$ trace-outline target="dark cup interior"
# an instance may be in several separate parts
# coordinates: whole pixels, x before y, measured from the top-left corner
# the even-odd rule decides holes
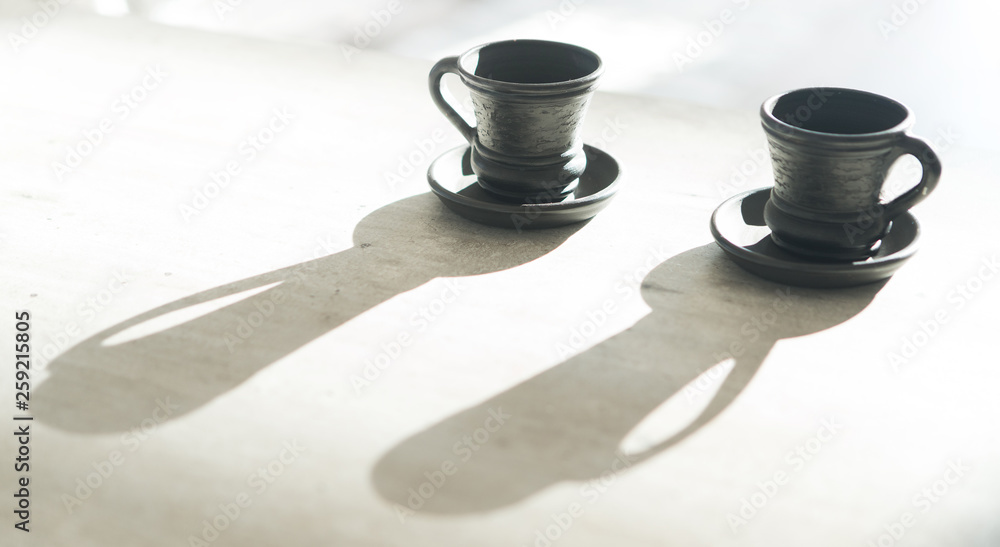
[[[853,135],[875,133],[892,129],[902,123],[908,116],[907,110],[900,104],[890,99],[869,93],[842,89],[819,88],[815,89],[802,89],[786,94],[776,101],[771,114],[780,121],[799,128],[820,133]]]
[[[598,57],[585,49],[567,44],[528,40],[517,40],[486,45],[478,50],[478,55],[471,55],[463,59],[463,69],[477,76],[494,81],[525,84],[542,84],[557,83],[580,79],[592,74],[600,68],[600,61]]]

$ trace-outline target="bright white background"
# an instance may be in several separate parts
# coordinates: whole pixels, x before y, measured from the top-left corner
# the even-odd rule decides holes
[[[517,37],[537,37],[578,43],[596,50],[606,61],[607,75],[602,90],[660,96],[719,107],[754,111],[768,95],[794,88],[827,85],[860,88],[888,95],[909,105],[917,115],[916,133],[940,142],[946,133],[962,147],[1000,150],[1000,131],[997,98],[1000,94],[1000,3],[974,0],[841,0],[834,2],[804,2],[800,0],[713,0],[701,2],[666,0],[399,0],[398,12],[382,24],[389,0],[73,0],[73,8],[114,16],[138,16],[165,24],[281,40],[347,44],[431,61],[486,41]],[[39,0],[5,0],[7,14],[19,2],[27,14]],[[724,10],[731,11],[727,23],[720,23]],[[682,64],[681,54],[692,60]]]

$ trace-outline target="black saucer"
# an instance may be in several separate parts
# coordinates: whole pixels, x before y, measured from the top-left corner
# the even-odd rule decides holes
[[[618,190],[621,172],[617,161],[607,153],[595,147],[584,145],[588,165],[575,191],[559,202],[532,204],[518,204],[498,199],[489,194],[480,187],[471,169],[470,156],[471,148],[466,145],[449,150],[439,157],[430,165],[427,177],[432,190],[446,206],[465,218],[484,224],[521,230],[547,228],[566,225],[590,219],[603,209]]]
[[[711,231],[717,243],[739,266],[765,279],[791,285],[828,288],[855,286],[887,279],[910,258],[917,249],[919,236],[919,226],[915,218],[908,212],[893,220],[876,253],[866,260],[826,262],[806,259],[782,250],[772,240],[763,219],[763,209],[769,198],[770,188],[762,188],[737,195],[722,203],[713,214],[711,220]]]

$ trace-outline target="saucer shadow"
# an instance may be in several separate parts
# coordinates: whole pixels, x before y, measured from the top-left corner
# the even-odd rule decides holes
[[[31,406],[38,420],[65,430],[84,433],[124,432],[152,418],[160,422],[189,413],[250,378],[253,374],[376,305],[439,277],[471,276],[504,270],[533,261],[558,247],[583,224],[541,231],[527,230],[522,232],[479,225],[461,218],[446,209],[433,194],[427,193],[396,201],[367,215],[354,230],[354,247],[335,254],[206,290],[141,314],[94,335],[66,351],[49,364],[50,377],[38,386]],[[220,301],[218,308],[180,323],[130,339],[127,335],[173,313],[189,313],[198,305],[211,306],[213,301]],[[220,300],[253,290],[259,291],[232,303]]]
[[[540,374],[409,437],[384,454],[372,469],[372,483],[381,497],[403,509],[424,513],[464,513],[489,511],[511,505],[561,481],[588,481],[620,467],[623,440],[665,402],[676,396],[683,408],[684,390],[704,372],[723,361],[733,365],[713,396],[706,394],[707,406],[691,409],[672,433],[662,433],[622,459],[635,466],[686,439],[726,409],[748,384],[777,340],[809,335],[836,326],[864,310],[884,284],[879,283],[835,291],[783,286],[754,277],[733,264],[714,243],[679,254],[656,267],[641,283],[641,295],[652,311],[630,328]],[[503,415],[505,422],[498,426],[497,415]],[[492,431],[485,440],[484,427]]]

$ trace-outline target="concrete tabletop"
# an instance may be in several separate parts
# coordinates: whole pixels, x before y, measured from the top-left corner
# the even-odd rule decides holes
[[[997,545],[1000,541],[1000,437],[996,337],[1000,274],[998,159],[943,129],[932,135],[945,167],[939,190],[913,211],[923,229],[921,251],[888,282],[839,291],[787,287],[755,278],[728,261],[709,235],[708,219],[728,196],[770,184],[771,171],[756,111],[728,112],[642,97],[597,93],[586,120],[587,142],[611,153],[624,166],[624,187],[608,208],[589,223],[542,231],[492,229],[460,219],[429,194],[425,176],[430,161],[463,141],[432,104],[426,89],[428,63],[329,46],[294,45],[67,14],[0,54],[6,84],[1,94],[0,330],[6,338],[0,403],[14,433],[0,439],[3,526],[0,544],[33,546],[184,545],[506,546]],[[30,350],[29,380],[17,379],[18,344],[25,329]],[[918,175],[904,162],[889,181],[901,189]],[[17,409],[17,390],[31,392],[28,409]],[[2,35],[20,32],[20,22],[7,20]]]

